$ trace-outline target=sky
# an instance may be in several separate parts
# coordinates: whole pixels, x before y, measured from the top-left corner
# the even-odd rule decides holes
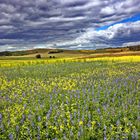
[[[74,49],[94,49],[114,47],[120,47],[132,45],[140,44],[140,0],[0,0],[0,51],[10,51],[31,49],[40,48],[51,48]]]

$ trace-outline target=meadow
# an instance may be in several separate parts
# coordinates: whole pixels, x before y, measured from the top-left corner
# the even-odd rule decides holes
[[[0,60],[0,139],[3,140],[67,140],[98,140],[102,139],[107,140],[140,140],[140,56],[125,56],[123,57],[112,57],[77,59],[57,59],[47,60],[43,59],[37,60]]]

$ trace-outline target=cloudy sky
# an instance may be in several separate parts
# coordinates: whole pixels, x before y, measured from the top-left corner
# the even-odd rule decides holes
[[[135,44],[140,44],[140,0],[0,0],[0,51],[11,50],[19,50],[37,48],[56,48],[79,49],[93,49],[111,47],[118,47]]]

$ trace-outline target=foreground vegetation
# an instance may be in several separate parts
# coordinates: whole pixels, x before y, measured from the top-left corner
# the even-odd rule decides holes
[[[129,139],[136,140],[140,139],[140,57],[138,56],[132,57],[119,57],[113,58],[111,57],[91,59],[73,59],[37,60],[1,60],[0,63],[0,133],[0,139],[4,140],[25,139],[41,140],[50,139],[70,140],[81,139],[86,140],[106,139],[110,140],[119,139]]]

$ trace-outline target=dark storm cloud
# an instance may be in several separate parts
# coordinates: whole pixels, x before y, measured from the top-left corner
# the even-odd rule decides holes
[[[34,47],[38,44],[42,44],[46,47],[55,46],[52,44],[56,44],[55,47],[61,47],[76,48],[85,47],[89,48],[101,45],[108,46],[106,45],[114,46],[118,46],[123,44],[121,43],[127,43],[130,38],[130,42],[139,41],[137,35],[139,35],[139,30],[135,30],[136,26],[132,29],[129,25],[127,29],[131,28],[131,30],[126,37],[120,30],[117,31],[115,24],[113,31],[109,34],[110,29],[104,30],[104,34],[100,34],[100,31],[96,31],[95,29],[102,26],[109,25],[122,20],[130,17],[140,12],[140,4],[139,0],[77,0],[23,0],[25,1],[17,0],[1,0],[0,3],[0,46],[4,45],[6,47],[1,47],[1,50],[7,49],[6,46],[12,46],[18,49],[25,48],[24,46],[30,47]],[[94,36],[91,38],[83,37],[90,32],[94,32]],[[136,38],[132,39],[132,34],[135,34]],[[121,27],[125,32],[126,28]],[[113,34],[112,39],[110,34]],[[126,26],[124,23],[122,26]],[[107,37],[103,35],[108,35]],[[107,42],[110,41],[110,43]]]

